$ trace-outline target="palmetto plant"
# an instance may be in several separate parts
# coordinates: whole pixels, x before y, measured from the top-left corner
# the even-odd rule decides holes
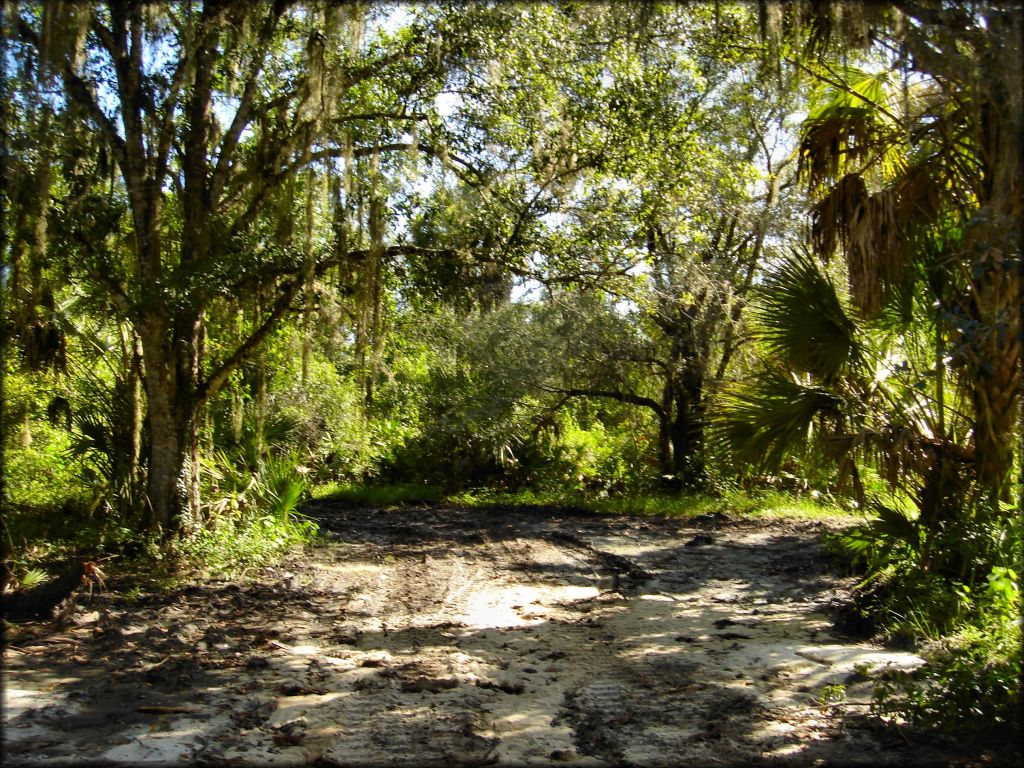
[[[714,416],[712,435],[746,465],[767,468],[777,467],[788,457],[816,454],[836,462],[842,483],[850,479],[861,504],[867,501],[858,467],[873,466],[897,494],[911,497],[919,513],[909,517],[888,508],[879,514],[881,528],[907,541],[928,562],[934,535],[965,517],[973,460],[965,398],[944,366],[933,359],[934,327],[927,322],[927,302],[918,300],[912,309],[920,322],[906,324],[896,315],[884,313],[870,323],[845,299],[820,262],[805,251],[797,250],[765,278],[753,316],[764,355],[764,368],[752,378],[726,389]]]

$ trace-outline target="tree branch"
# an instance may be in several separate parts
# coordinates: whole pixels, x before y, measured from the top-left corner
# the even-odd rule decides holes
[[[584,389],[574,388],[541,387],[547,391],[563,395],[568,398],[573,397],[598,397],[612,399],[621,402],[651,409],[661,418],[666,418],[665,410],[661,404],[653,399],[626,392],[622,392],[614,390]]]
[[[127,161],[125,142],[118,132],[112,120],[102,111],[94,97],[89,83],[72,70],[70,61],[66,57],[61,60],[61,75],[67,88],[69,96],[82,107],[96,122],[101,132],[116,155],[119,163],[125,165]],[[19,18],[19,37],[39,51],[39,40],[37,35],[23,20]]]
[[[259,73],[262,71],[271,38],[284,9],[282,4],[275,3],[262,28],[254,59],[255,64],[252,72],[246,83],[237,109],[230,125],[224,136],[220,146],[218,160],[211,179],[211,199],[216,204],[225,186],[232,159],[245,126],[249,124],[253,100],[257,91]]]
[[[290,311],[292,302],[304,287],[304,281],[296,279],[285,284],[283,292],[279,294],[269,314],[261,325],[257,327],[249,337],[201,383],[196,388],[197,404],[204,404],[218,392],[233,371],[255,353],[259,346],[276,328],[278,324]]]
[[[355,113],[335,118],[330,122],[342,123],[362,120],[383,119],[408,120],[421,121],[427,120],[429,116],[423,113],[400,113],[378,112],[370,112],[366,113]]]
[[[456,155],[449,153],[444,153],[433,145],[421,143],[416,144],[401,142],[351,149],[351,157],[362,157],[369,156],[377,152],[407,151],[414,148],[429,156],[439,159],[443,156],[461,166],[474,174],[478,183],[483,180],[485,174],[474,166],[468,161]],[[341,157],[347,154],[346,149],[342,147],[333,147],[309,154],[309,162],[314,162],[325,159]],[[280,173],[284,175],[301,167],[305,163],[293,163],[283,169]],[[467,183],[474,183],[458,170],[453,169],[456,174],[461,179]]]
[[[197,388],[197,397],[200,403],[205,403],[219,391],[231,374],[236,369],[256,352],[261,344],[275,329],[291,310],[291,304],[306,286],[306,282],[298,276],[299,269],[297,266],[294,279],[283,284],[282,291],[276,299],[266,319],[226,359],[221,362]],[[314,268],[313,276],[320,277],[330,268],[350,260],[358,261],[368,258],[371,254],[370,248],[347,252],[345,255],[319,261]],[[436,249],[429,249],[406,245],[389,246],[385,251],[386,255],[393,256],[413,253],[434,255],[443,252]]]
[[[277,185],[290,174],[311,163],[326,159],[346,156],[346,150],[340,146],[306,154],[298,160],[273,173],[264,173],[258,188],[250,198],[245,210],[238,216],[230,230],[230,235],[235,236],[250,224],[258,213],[269,191]],[[408,150],[417,147],[421,152],[438,158],[442,154],[431,145],[404,143],[394,143],[373,147],[361,147],[351,151],[351,157],[367,157],[377,152],[387,152]],[[472,185],[481,183],[485,174],[461,158],[448,153],[447,157],[468,169],[478,177],[474,179],[457,169],[453,169],[457,176],[466,183]],[[243,187],[240,185],[236,191],[221,203],[222,210],[235,202],[237,195]]]

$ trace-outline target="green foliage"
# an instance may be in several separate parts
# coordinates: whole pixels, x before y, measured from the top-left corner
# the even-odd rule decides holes
[[[200,563],[213,572],[231,574],[242,568],[266,563],[299,545],[311,542],[318,531],[316,524],[295,510],[305,490],[305,482],[293,456],[267,459],[261,462],[255,472],[234,465],[225,453],[217,453],[214,461],[204,465],[204,475],[208,484],[206,518],[178,547],[178,554],[185,559]]]
[[[793,518],[816,519],[849,518],[850,512],[830,503],[779,492],[753,494],[745,491],[733,491],[716,497],[700,494],[655,492],[612,494],[570,487],[544,489],[526,488],[514,492],[486,490],[466,492],[448,497],[449,502],[467,505],[532,505],[581,507],[602,514],[689,518],[708,515],[789,519]]]
[[[755,306],[755,337],[764,355],[759,365],[742,380],[726,386],[712,410],[709,439],[731,457],[737,469],[745,466],[756,471],[774,471],[794,459],[813,469],[828,462],[839,469],[839,480],[858,474],[854,462],[896,455],[889,445],[882,445],[893,431],[893,422],[902,422],[903,414],[878,384],[889,376],[894,362],[868,328],[856,323],[846,310],[835,285],[813,257],[795,248],[783,262],[772,266]],[[889,473],[885,477],[894,485],[898,473]],[[863,503],[863,490],[857,489],[858,501]]]
[[[1018,594],[1016,621],[969,626],[942,640],[929,654],[927,663],[916,671],[889,673],[876,692],[872,708],[875,713],[888,717],[897,716],[921,728],[938,727],[971,739],[991,739],[1004,744],[1017,744],[1021,736],[1022,708],[1020,683],[1024,672]]]
[[[316,526],[311,521],[289,517],[283,520],[278,516],[271,514],[264,515],[228,516],[221,517],[202,529],[179,547],[178,554],[186,560],[200,564],[214,574],[234,575],[244,568],[266,564],[297,546],[309,543],[316,537]]]
[[[305,489],[305,482],[295,454],[278,458],[269,456],[258,463],[255,469],[236,463],[223,451],[214,454],[213,459],[203,463],[204,476],[208,485],[205,496],[209,499],[205,517],[212,520],[231,515],[244,516],[252,514],[268,515],[274,518],[284,520],[293,513]]]
[[[140,468],[133,465],[133,451],[141,450],[142,427],[139,423],[138,445],[133,447],[134,406],[128,383],[116,375],[109,384],[95,375],[80,378],[70,406],[72,442],[69,453],[79,468],[81,478],[91,489],[94,503],[103,508],[103,513],[118,523],[130,528],[140,528],[145,508],[144,493],[140,483]]]
[[[120,552],[135,546],[142,538],[131,504],[118,502],[131,494],[117,492],[117,487],[102,474],[102,453],[82,449],[83,435],[77,415],[69,426],[63,417],[51,420],[46,414],[46,402],[56,399],[52,390],[40,388],[34,395],[35,406],[21,411],[18,428],[6,436],[4,524],[10,550],[5,556],[13,562],[47,562],[76,554],[97,555],[104,552]],[[19,378],[12,376],[5,382],[15,397],[4,406],[18,408],[27,404],[20,396],[18,388],[9,386]]]
[[[344,366],[330,359],[330,350],[314,346],[306,358],[306,382],[302,381],[303,355],[300,330],[295,328],[282,342],[284,350],[280,364],[275,367],[270,384],[268,426],[278,425],[278,434],[264,441],[275,450],[296,453],[310,472],[306,478],[312,482],[341,478],[360,478],[376,464],[388,447],[402,439],[388,429],[393,426],[374,421],[372,425],[364,424],[358,381],[344,370]]]
[[[45,582],[49,577],[46,571],[38,568],[28,568],[19,579],[20,586],[24,589],[30,589]]]
[[[787,456],[804,454],[809,446],[812,427],[816,420],[825,415],[837,415],[842,401],[836,394],[824,388],[803,384],[774,369],[759,374],[751,380],[728,389],[720,401],[720,408],[713,422],[712,436],[730,447],[735,458],[741,462],[748,462],[755,467],[778,467]]]
[[[453,487],[482,482],[514,472],[521,464],[519,455],[529,433],[532,409],[527,387],[534,374],[528,369],[528,342],[524,320],[526,308],[512,304],[494,312],[460,317],[449,311],[418,315],[413,337],[430,350],[418,365],[399,368],[393,383],[383,387],[373,409],[379,414],[385,404],[392,405],[390,417],[378,420],[378,431],[397,416],[407,421],[409,413],[397,414],[407,408],[412,392],[417,396],[412,409],[421,419],[414,430],[396,434],[393,457],[381,471],[389,479],[447,483]]]
[[[789,258],[769,273],[761,290],[756,315],[763,327],[760,337],[768,350],[792,370],[810,374],[827,385],[835,381],[858,357],[856,326],[844,310],[835,287],[809,254],[794,250]]]
[[[919,638],[937,638],[962,626],[977,626],[997,614],[1006,617],[1008,609],[1018,603],[1019,595],[1010,575],[1020,573],[1022,537],[1020,520],[1003,518],[999,523],[981,516],[966,516],[958,520],[944,520],[933,527],[919,516],[912,516],[878,504],[874,519],[829,538],[830,546],[865,576],[854,596],[862,613],[876,616],[890,635],[912,642]]]
[[[400,483],[381,485],[364,485],[332,483],[312,489],[312,497],[318,499],[327,499],[373,507],[385,508],[410,504],[441,502],[446,498],[442,487],[419,483]]]
[[[1021,594],[1018,576],[1022,568],[1023,524],[1017,516],[997,518],[998,524],[989,516],[968,517],[929,531],[919,518],[912,518],[887,507],[879,507],[876,519],[830,538],[831,545],[867,572],[855,595],[855,604],[863,615],[878,617],[886,634],[909,643],[925,642],[926,665],[916,671],[891,674],[876,692],[875,711],[884,715],[897,715],[920,727],[939,727],[975,736],[990,736],[1006,728],[1019,728],[1021,711]]]
[[[8,432],[3,437],[5,444],[7,502],[11,505],[11,515],[18,515],[18,509],[35,510],[59,508],[69,498],[81,499],[88,496],[88,488],[77,474],[75,464],[66,459],[72,444],[72,437],[59,420],[53,424],[46,417],[46,407],[52,390],[48,387],[37,386],[29,375],[4,372],[4,424],[8,426]],[[7,519],[8,526],[16,525],[13,520]]]
[[[643,465],[643,455],[647,441],[637,442],[637,435],[628,429],[616,429],[612,423],[606,426],[604,421],[593,417],[589,428],[582,427],[570,411],[560,411],[556,417],[557,436],[548,448],[551,459],[537,471],[534,484],[540,487],[551,484],[590,492],[598,497],[625,490],[642,482],[636,468]]]
[[[21,425],[15,434],[8,439],[6,463],[8,498],[13,515],[20,509],[55,509],[70,500],[86,500],[90,490],[78,474],[74,463],[68,460],[72,439],[68,432],[34,419],[31,423]]]

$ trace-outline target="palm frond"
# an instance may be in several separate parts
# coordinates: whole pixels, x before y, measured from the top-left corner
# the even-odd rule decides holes
[[[823,273],[810,255],[793,250],[789,259],[766,277],[754,315],[761,328],[759,338],[791,369],[812,374],[827,384],[837,379],[848,367],[859,359],[855,325],[843,309],[835,287]]]
[[[840,68],[839,72],[831,71],[827,77],[840,78],[827,80],[833,84],[821,93],[802,125],[798,152],[798,177],[807,181],[811,189],[820,189],[839,180],[844,174],[860,171],[860,167],[877,159],[888,168],[891,179],[898,171],[905,148],[905,135],[898,125],[890,92],[889,73],[865,73],[852,68]]]
[[[899,222],[900,207],[897,189],[889,188],[870,195],[862,176],[848,173],[813,207],[811,237],[814,248],[823,258],[830,258],[841,243],[845,255],[850,292],[858,308],[871,317],[877,315],[890,286],[903,272],[904,261]]]
[[[725,390],[711,419],[709,439],[721,445],[738,460],[760,467],[777,467],[787,455],[800,451],[806,446],[814,420],[820,416],[837,414],[841,405],[841,398],[822,387],[805,386],[777,371],[766,371],[750,382]]]
[[[868,196],[867,188],[862,177],[857,174],[847,174],[840,179],[812,210],[812,228],[811,233],[812,243],[816,251],[822,258],[829,259],[835,254],[838,245],[848,237],[848,222],[859,212]]]
[[[874,538],[884,546],[901,543],[915,550],[919,549],[921,542],[921,530],[916,523],[901,512],[877,502],[874,506],[876,517],[869,526],[869,530],[874,534]]]
[[[930,155],[921,160],[907,166],[893,184],[897,200],[897,209],[896,213],[898,220],[910,223],[917,227],[926,226],[935,222],[944,207],[944,200],[950,193],[942,166],[943,162],[941,158]]]
[[[842,176],[847,168],[852,168],[870,157],[873,150],[877,149],[879,139],[876,127],[870,118],[868,109],[860,107],[840,107],[813,117],[808,117],[803,124],[798,151],[798,177],[806,180],[812,189],[822,188]]]

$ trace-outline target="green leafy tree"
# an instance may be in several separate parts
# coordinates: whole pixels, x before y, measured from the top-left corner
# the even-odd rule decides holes
[[[630,308],[624,321],[637,329],[643,340],[635,347],[632,334],[588,346],[591,365],[577,357],[567,390],[575,395],[618,399],[653,411],[659,425],[657,442],[661,475],[675,484],[694,489],[706,486],[705,430],[707,401],[727,371],[741,342],[740,323],[746,296],[765,256],[767,239],[786,235],[784,186],[792,175],[792,159],[780,145],[789,108],[784,92],[799,93],[797,78],[782,88],[757,78],[751,51],[757,51],[753,20],[739,9],[715,14],[708,8],[663,8],[647,13],[647,24],[673,45],[623,40],[608,71],[610,112],[602,121],[617,138],[600,168],[584,177],[583,189],[549,243],[553,263],[623,264],[635,279],[598,282]],[[583,371],[594,377],[588,384]]]
[[[18,50],[35,63],[39,81],[62,85],[53,107],[77,116],[100,151],[83,162],[114,168],[128,218],[126,251],[84,250],[79,275],[104,293],[140,339],[144,368],[147,433],[147,497],[155,521],[171,534],[199,509],[199,435],[202,410],[241,364],[251,358],[282,320],[300,306],[312,279],[342,259],[333,249],[306,249],[291,242],[287,232],[296,175],[305,167],[344,155],[372,157],[400,146],[384,142],[404,120],[402,89],[415,91],[418,77],[429,83],[440,59],[423,55],[429,46],[422,31],[380,35],[371,45],[361,39],[369,11],[357,5],[275,3],[267,6],[209,2],[200,6],[119,2],[94,6],[48,3],[20,6],[10,22]],[[262,297],[263,311],[235,340],[210,340],[209,314],[247,294]],[[98,185],[90,183],[78,195],[61,196],[69,221],[81,220],[97,202]],[[357,135],[369,144],[344,147],[332,142],[340,122],[376,125]],[[372,256],[369,247],[344,253],[350,263]],[[273,221],[277,238],[265,237]]]

